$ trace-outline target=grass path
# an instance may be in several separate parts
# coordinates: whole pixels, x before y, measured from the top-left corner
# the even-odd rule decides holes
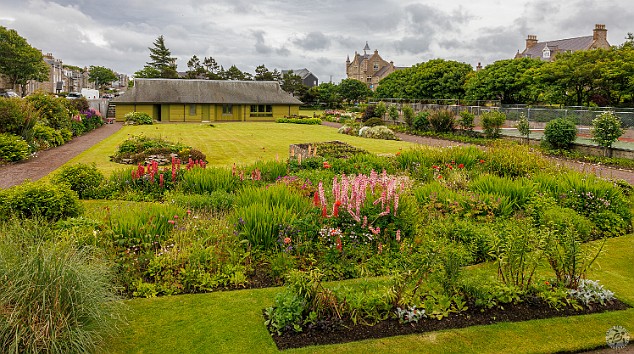
[[[395,153],[401,149],[406,149],[417,145],[407,142],[369,139],[339,134],[336,130],[326,126],[271,123],[240,123],[233,123],[197,124],[161,124],[145,126],[126,126],[108,138],[70,160],[67,164],[86,163],[95,163],[98,168],[106,174],[126,167],[109,161],[109,156],[114,154],[119,144],[130,136],[143,134],[149,137],[160,137],[173,142],[183,142],[205,153],[210,166],[231,166],[234,162],[238,165],[254,163],[259,160],[273,160],[277,158],[283,160],[288,158],[289,144],[340,140],[377,154]]]
[[[110,353],[272,353],[278,350],[263,324],[262,309],[271,305],[279,288],[264,289],[175,296],[150,299],[136,299],[128,301],[130,325],[123,329],[123,335],[111,341],[106,349]],[[634,308],[625,311],[482,326],[341,344],[297,349],[284,351],[290,353],[453,353],[547,353],[561,351],[575,351],[605,347],[605,331],[618,324],[634,332]],[[619,299],[634,306],[634,270],[631,263],[634,252],[634,234],[608,240],[605,250],[589,278],[598,279],[609,289],[614,291]]]

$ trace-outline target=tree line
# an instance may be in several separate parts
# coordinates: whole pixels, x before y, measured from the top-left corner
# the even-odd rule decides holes
[[[474,71],[469,64],[440,59],[431,60],[393,73],[381,81],[374,98],[436,99],[498,100],[506,104],[532,104],[539,103],[584,106],[594,105],[603,106],[634,106],[634,35],[629,33],[624,44],[606,49],[559,53],[553,61],[528,58],[499,60],[478,71]]]
[[[308,87],[304,85],[300,76],[295,74],[292,70],[282,73],[275,68],[272,72],[263,64],[256,67],[254,75],[240,70],[236,65],[231,65],[227,70],[212,57],[203,57],[202,59],[195,55],[190,58],[187,63],[188,70],[181,76],[177,70],[176,58],[171,56],[171,52],[166,46],[164,37],[161,34],[153,43],[153,47],[149,47],[150,53],[150,61],[146,63],[143,68],[134,73],[134,78],[206,79],[210,80],[271,81],[276,81],[280,82],[282,89],[296,96],[301,97],[306,94]]]

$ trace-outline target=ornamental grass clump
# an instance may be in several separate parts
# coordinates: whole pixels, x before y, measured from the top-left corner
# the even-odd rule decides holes
[[[22,226],[12,224],[24,222],[13,220],[0,227],[0,290],[0,345],[3,353],[81,353],[94,352],[103,344],[106,337],[116,332],[116,327],[120,305],[116,298],[109,268],[94,249],[88,247],[76,248],[71,241],[46,241],[24,237]],[[35,228],[49,228],[44,222]],[[26,227],[33,230],[34,225]]]
[[[232,171],[225,168],[212,167],[210,168],[195,168],[182,173],[180,182],[179,183],[179,190],[186,194],[209,194],[215,191],[235,192],[240,187],[242,183],[239,177],[234,173]]]

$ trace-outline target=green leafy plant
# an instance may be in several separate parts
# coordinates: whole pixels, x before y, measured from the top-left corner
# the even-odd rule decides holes
[[[430,124],[428,118],[431,112],[427,111],[421,111],[416,114],[416,115],[413,121],[413,126],[414,130],[419,131],[425,131],[430,130]]]
[[[520,116],[516,125],[516,127],[521,136],[525,137],[528,144],[528,140],[530,136],[530,127],[529,122],[525,114],[522,112]]]
[[[100,185],[105,179],[104,175],[97,169],[95,165],[90,165],[79,163],[74,165],[62,167],[53,177],[52,181],[57,184],[66,184],[74,191],[78,193],[79,197],[83,199],[95,197]]]
[[[506,120],[506,114],[495,110],[493,110],[486,112],[482,113],[480,116],[481,123],[486,137],[489,138],[498,138],[500,135],[502,126]]]
[[[0,191],[0,215],[5,218],[12,216],[27,218],[35,217],[39,216],[53,221],[69,217],[74,217],[79,215],[82,209],[78,199],[77,193],[73,191],[66,185],[54,185],[46,183],[24,183],[19,185]]]
[[[399,118],[399,113],[398,109],[396,105],[390,105],[388,109],[388,115],[389,117],[393,122],[395,125]]]
[[[558,118],[548,122],[545,127],[544,132],[543,143],[550,148],[557,149],[569,150],[574,141],[576,140],[577,130],[575,122],[566,118]]]
[[[363,122],[363,126],[371,127],[385,125],[385,123],[381,118],[373,117],[375,118],[371,118]]]
[[[414,111],[412,107],[408,105],[404,105],[402,109],[404,121],[408,129],[412,129],[414,122]]]
[[[24,160],[28,158],[30,154],[30,148],[27,142],[20,136],[6,133],[0,133],[0,164]]]
[[[444,109],[432,110],[427,118],[430,128],[433,132],[441,133],[444,132],[451,132],[455,130],[455,119],[453,111]]]
[[[8,133],[20,136],[29,142],[32,137],[32,130],[37,121],[37,115],[34,109],[28,101],[19,99],[0,99],[0,133]]]
[[[596,117],[592,122],[592,130],[591,128],[592,140],[594,141],[600,146],[604,147],[607,153],[613,144],[624,132],[621,120],[612,112],[604,112]]]
[[[459,113],[460,117],[460,119],[458,122],[461,129],[468,131],[472,131],[475,126],[474,124],[475,116],[474,114],[468,111],[464,110]]]

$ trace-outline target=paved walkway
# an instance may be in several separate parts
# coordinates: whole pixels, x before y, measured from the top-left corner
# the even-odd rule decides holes
[[[595,174],[600,177],[611,179],[622,179],[633,185],[634,185],[634,171],[609,167],[598,164],[593,164],[557,158],[548,158],[555,164],[583,172]],[[395,134],[403,141],[425,145],[442,147],[455,146],[464,146],[469,144],[434,138],[418,136],[400,133]],[[322,124],[328,126],[338,128],[343,124],[323,121]]]
[[[87,149],[111,135],[122,127],[122,123],[116,123],[112,124],[107,124],[83,135],[73,139],[68,143],[61,146],[38,152],[37,156],[21,162],[0,166],[0,188],[8,188],[12,186],[20,184],[27,180],[35,181],[47,175],[68,161]]]

